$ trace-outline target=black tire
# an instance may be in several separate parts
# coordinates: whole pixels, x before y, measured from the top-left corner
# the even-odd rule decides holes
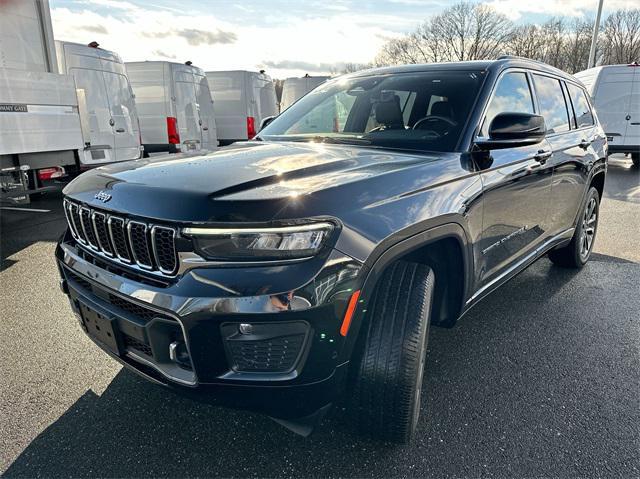
[[[358,430],[377,439],[399,443],[408,443],[414,434],[420,410],[420,397],[427,344],[430,314],[435,278],[431,269],[423,264],[398,261],[385,271],[373,295],[360,336],[350,408]]]
[[[553,250],[548,255],[552,262],[560,266],[575,268],[580,268],[584,266],[589,259],[592,251],[597,231],[599,216],[599,204],[600,200],[598,191],[595,187],[591,187],[587,194],[586,199],[580,213],[577,226],[571,241],[567,246]]]
[[[640,167],[640,153],[632,153],[631,156],[632,161],[634,166],[636,167]]]

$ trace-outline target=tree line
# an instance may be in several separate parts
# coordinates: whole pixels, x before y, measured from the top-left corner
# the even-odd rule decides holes
[[[375,58],[373,66],[487,59],[492,59],[505,54],[516,55],[542,61],[568,72],[575,73],[587,68],[594,23],[592,19],[568,19],[561,17],[552,18],[542,24],[516,25],[504,15],[485,4],[461,2],[426,20],[412,32],[404,36],[387,41]],[[596,52],[596,65],[622,64],[640,61],[640,9],[626,9],[613,12],[601,21]],[[354,65],[346,71],[361,69],[364,65]]]

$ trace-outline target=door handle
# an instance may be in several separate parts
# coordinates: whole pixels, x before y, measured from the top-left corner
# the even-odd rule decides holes
[[[631,117],[628,113],[627,116],[626,115],[625,120],[629,121],[631,118]]]
[[[118,133],[124,133],[125,131],[125,129],[123,128],[117,128],[115,131]]]
[[[550,151],[539,150],[537,154],[535,155],[534,155],[533,159],[541,164],[545,164],[547,160],[547,159],[551,157],[553,153],[554,152]]]
[[[208,126],[207,128],[206,126],[201,129],[204,131],[208,131]]]
[[[581,148],[586,150],[593,142],[593,140],[590,140],[582,139],[580,143],[577,145]]]

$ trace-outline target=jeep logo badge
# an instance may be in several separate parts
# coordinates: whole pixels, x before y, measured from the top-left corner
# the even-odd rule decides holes
[[[94,198],[103,202],[104,203],[108,202],[111,198],[112,196],[109,194],[103,191],[101,191],[94,195]]]

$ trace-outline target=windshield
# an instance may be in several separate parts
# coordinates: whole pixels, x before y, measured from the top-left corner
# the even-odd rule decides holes
[[[434,71],[428,72],[387,74],[353,78],[336,79],[319,86],[285,111],[259,133],[262,140],[288,141],[320,141],[330,143],[343,143],[391,148],[436,151],[455,151],[459,139],[483,79],[482,72]]]

